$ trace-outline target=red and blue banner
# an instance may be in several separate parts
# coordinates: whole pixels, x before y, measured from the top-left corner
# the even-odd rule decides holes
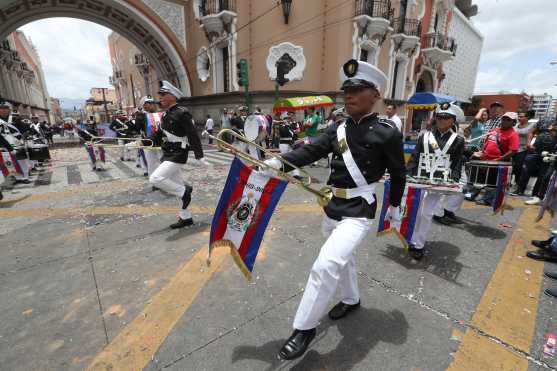
[[[18,161],[16,157],[15,152],[6,152],[2,151],[0,154],[0,171],[4,177],[8,177],[10,173],[18,174],[22,175],[23,173],[21,166]]]
[[[162,112],[158,112],[152,113],[146,112],[146,132],[147,136],[151,136],[159,129],[161,122],[163,113]]]
[[[86,144],[86,149],[88,153],[90,159],[93,165],[96,163],[96,157],[93,145],[91,144]]]
[[[508,183],[509,179],[509,175],[511,167],[509,166],[498,166],[498,174],[494,200],[493,203],[493,207],[494,215],[504,210],[505,193]]]
[[[247,279],[251,281],[251,275],[264,233],[276,206],[288,183],[287,181],[261,173],[244,164],[240,159],[234,158],[224,189],[214,214],[210,234],[209,253],[208,264],[212,249],[222,246],[229,247],[233,258]]]
[[[416,225],[422,199],[425,193],[423,188],[414,187],[410,186],[407,188],[406,197],[403,198],[401,208],[403,211],[403,216],[400,225],[391,225],[391,221],[386,218],[386,214],[390,204],[390,180],[386,180],[384,186],[383,201],[379,219],[379,222],[377,235],[381,236],[387,233],[393,233],[400,239],[406,250],[411,242]]]

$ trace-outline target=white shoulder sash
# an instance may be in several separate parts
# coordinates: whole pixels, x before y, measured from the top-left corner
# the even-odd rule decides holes
[[[356,185],[359,187],[367,186],[368,184],[365,178],[358,167],[352,155],[346,139],[346,123],[338,125],[337,132],[337,138],[339,145],[340,150],[342,153],[343,159],[348,171]]]

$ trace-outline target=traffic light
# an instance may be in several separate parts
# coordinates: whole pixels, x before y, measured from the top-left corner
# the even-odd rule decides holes
[[[284,76],[289,73],[294,67],[297,63],[286,53],[277,60],[276,65],[277,70],[276,77],[276,81],[278,85],[283,86],[290,80]]]
[[[248,63],[246,59],[241,59],[237,64],[237,71],[238,85],[241,86],[248,86],[249,84],[248,71]]]

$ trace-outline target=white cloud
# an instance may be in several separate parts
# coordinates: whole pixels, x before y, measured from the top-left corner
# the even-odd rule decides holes
[[[20,28],[32,41],[36,47],[40,56],[49,93],[53,97],[88,98],[90,87],[108,87],[108,76],[112,74],[108,46],[108,36],[111,31],[104,27],[90,22],[69,18],[50,18],[28,24]]]
[[[477,78],[476,92],[511,91],[518,92],[523,91],[536,94],[547,92],[557,97],[557,66],[550,66],[549,62],[557,59],[557,43],[554,36],[557,28],[553,19],[557,11],[557,1],[551,0],[488,0],[481,1],[475,0],[479,7],[479,15],[471,19],[484,36],[484,46],[482,52],[482,60]]]

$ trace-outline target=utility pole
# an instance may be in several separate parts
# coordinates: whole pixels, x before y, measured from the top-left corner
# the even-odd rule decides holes
[[[105,93],[105,89],[107,88],[100,88],[102,89],[102,93],[104,108],[105,112],[106,122],[110,121],[109,120],[109,116],[108,111],[106,98]]]

